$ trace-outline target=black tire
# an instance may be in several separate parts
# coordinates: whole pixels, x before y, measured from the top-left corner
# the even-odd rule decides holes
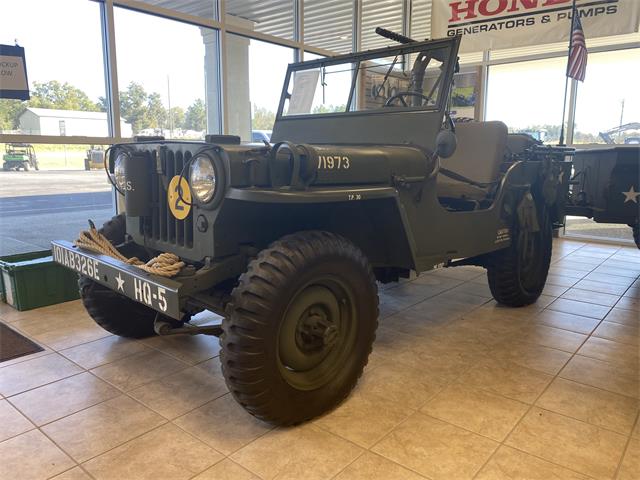
[[[638,249],[640,249],[640,220],[639,220],[634,224],[633,224],[628,225],[632,228],[634,241]]]
[[[220,339],[222,369],[228,388],[239,403],[253,415],[265,421],[280,425],[298,424],[331,410],[346,398],[357,382],[367,362],[375,336],[378,313],[377,287],[372,269],[363,253],[349,241],[335,234],[319,231],[305,231],[286,236],[275,242],[250,263],[247,272],[240,277],[238,285],[233,291]]]
[[[81,299],[86,310],[96,323],[108,332],[122,337],[137,338],[142,338],[154,335],[154,321],[157,314],[154,310],[117,293],[110,289],[99,284],[85,276],[80,276],[78,281]],[[123,244],[125,238],[126,228],[124,215],[119,215],[106,222],[99,231],[115,245]]]
[[[547,211],[538,204],[539,211],[538,216],[539,228],[538,232],[527,232],[516,225],[512,232],[513,237],[511,246],[493,255],[487,267],[489,287],[494,298],[498,303],[512,307],[520,307],[532,304],[539,298],[545,285],[550,264],[552,249],[552,225]]]

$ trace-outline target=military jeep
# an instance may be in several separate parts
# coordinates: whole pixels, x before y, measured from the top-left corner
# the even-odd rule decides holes
[[[181,333],[206,333],[220,336],[222,370],[231,393],[246,410],[263,420],[282,425],[296,424],[322,414],[339,404],[351,391],[364,369],[374,341],[378,315],[378,282],[386,283],[436,268],[477,265],[487,268],[490,290],[499,303],[517,308],[535,302],[545,285],[552,249],[552,229],[562,224],[569,177],[571,149],[544,146],[528,135],[509,135],[503,122],[454,122],[447,112],[460,37],[414,43],[292,64],[287,71],[270,144],[244,144],[235,136],[209,135],[204,142],[181,142],[150,139],[112,146],[107,155],[108,173],[124,200],[125,211],[100,230],[124,256],[147,259],[162,252],[174,253],[187,265],[172,279],[150,274],[111,257],[88,252],[66,241],[53,241],[54,260],[80,273],[81,300],[95,321],[110,332],[127,337]],[[190,325],[190,319],[205,309],[224,317],[220,325]]]

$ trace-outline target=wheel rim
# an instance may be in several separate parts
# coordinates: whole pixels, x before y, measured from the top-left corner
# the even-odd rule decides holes
[[[279,370],[287,383],[300,390],[313,390],[321,387],[334,378],[345,363],[355,342],[356,320],[354,297],[350,289],[341,281],[333,277],[324,277],[310,282],[298,290],[291,300],[284,314],[278,337],[277,358]]]

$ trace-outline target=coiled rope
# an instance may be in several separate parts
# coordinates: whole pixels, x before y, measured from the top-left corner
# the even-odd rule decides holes
[[[178,274],[185,265],[175,254],[169,253],[163,253],[153,258],[145,263],[136,257],[128,258],[121,254],[106,237],[97,230],[93,222],[89,219],[89,230],[82,231],[77,239],[74,243],[77,247],[100,254],[106,255],[126,263],[137,267],[149,273],[168,278],[172,277]]]

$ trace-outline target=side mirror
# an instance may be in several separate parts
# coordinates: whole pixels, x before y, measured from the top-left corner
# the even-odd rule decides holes
[[[455,134],[450,130],[441,130],[438,134],[436,138],[436,154],[441,158],[447,158],[451,157],[454,153],[456,149],[457,145],[457,139]]]

